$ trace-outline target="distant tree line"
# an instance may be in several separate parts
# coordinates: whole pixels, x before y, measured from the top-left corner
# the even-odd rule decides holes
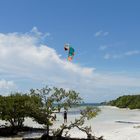
[[[140,95],[126,95],[122,96],[116,99],[109,102],[108,101],[108,105],[116,106],[120,108],[125,108],[136,109],[140,109]]]

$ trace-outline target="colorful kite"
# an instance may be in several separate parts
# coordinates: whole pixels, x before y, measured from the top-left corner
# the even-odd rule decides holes
[[[68,51],[68,60],[71,61],[73,59],[74,55],[74,48],[70,46],[72,45],[69,44],[65,44],[64,46],[64,50],[67,51]]]

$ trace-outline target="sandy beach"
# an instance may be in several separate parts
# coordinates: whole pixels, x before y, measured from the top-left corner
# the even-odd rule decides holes
[[[92,128],[93,134],[96,136],[103,136],[105,140],[139,140],[140,136],[140,128],[136,127],[139,126],[140,126],[140,110],[139,110],[119,109],[119,108],[107,106],[101,106],[100,109],[101,109],[101,113],[95,118],[89,121],[86,121],[85,125],[91,126]],[[71,136],[72,137],[86,138],[86,134],[82,132],[77,129],[73,129],[69,133]],[[79,115],[77,111],[78,107],[77,109],[72,109],[72,111],[68,113],[68,123],[69,125],[70,121],[74,121],[74,119],[79,117]],[[57,114],[57,120],[52,127],[53,129],[57,129],[63,122],[63,114],[61,113],[59,114]],[[25,125],[29,126],[38,127],[44,127],[34,122],[29,118],[25,120]],[[26,137],[32,137],[36,136],[38,137],[42,135],[40,134],[27,134],[23,136]],[[23,139],[20,137],[18,138],[0,138],[0,140],[16,140]],[[0,122],[1,124],[4,122]]]
[[[84,124],[92,127],[93,134],[95,134],[95,136],[105,136],[103,137],[107,140],[139,140],[140,134],[140,128],[133,128],[140,125],[140,110],[139,110],[119,109],[119,108],[107,106],[102,106],[101,108],[100,106],[101,112],[96,118],[95,118],[89,121],[86,121],[86,124]],[[86,135],[83,133],[76,129],[72,130],[70,132],[71,137],[84,137],[85,139]],[[78,115],[74,114],[68,116],[70,117],[68,121],[70,121],[74,120],[75,117],[79,117]],[[55,125],[55,127],[59,126],[59,120]],[[61,114],[59,117],[58,115],[58,120],[62,118]],[[120,123],[116,121],[121,121],[121,123]]]

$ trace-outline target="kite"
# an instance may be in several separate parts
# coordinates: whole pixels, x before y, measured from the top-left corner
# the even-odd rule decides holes
[[[68,60],[71,61],[72,61],[72,60],[74,56],[74,48],[70,46],[72,45],[68,44],[65,44],[64,46],[64,50],[67,51],[68,51]]]

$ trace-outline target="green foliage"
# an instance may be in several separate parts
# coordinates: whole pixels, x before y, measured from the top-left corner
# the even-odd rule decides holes
[[[96,117],[100,111],[101,110],[97,107],[95,107],[87,106],[86,109],[85,109],[81,111],[81,115],[85,118],[89,119],[87,120],[94,118],[92,117]]]
[[[23,126],[24,118],[29,116],[33,106],[37,106],[39,103],[40,102],[38,98],[32,96],[26,95],[28,94],[14,93],[16,94],[12,94],[8,96],[1,96],[0,99],[0,119],[10,122],[11,126],[14,127],[21,127]]]
[[[110,101],[108,104],[114,106],[116,106],[122,108],[138,109],[140,109],[140,95],[126,95],[122,96],[118,98],[115,100]]]
[[[51,96],[55,104],[56,109],[59,111],[63,108],[66,110],[69,108],[71,108],[73,106],[79,105],[81,103],[82,99],[83,98],[79,97],[79,93],[77,93],[74,91],[73,90],[67,91],[61,88],[59,89],[55,87],[52,89],[52,94]]]
[[[49,127],[53,124],[54,116],[55,113],[60,111],[62,108],[67,109],[73,106],[73,105],[77,105],[81,103],[82,99],[79,97],[79,93],[75,93],[77,92],[70,90],[72,91],[67,91],[61,88],[60,89],[55,87],[53,88],[46,87],[42,89],[33,90],[33,88],[30,92],[30,93],[32,96],[36,96],[40,98],[41,100],[42,107],[38,108],[35,108],[31,115],[34,120],[41,124],[44,124],[46,126],[47,130],[47,134],[49,135]]]
[[[52,87],[54,88],[44,87],[46,88],[39,89],[33,90],[35,89],[31,89],[29,94],[15,93],[8,96],[0,96],[0,119],[10,122],[10,123],[13,128],[16,127],[23,127],[23,124],[25,117],[29,117],[35,119],[33,120],[39,123],[39,124],[43,124],[46,128],[47,134],[49,135],[50,126],[53,125],[53,122],[55,118],[54,115],[59,112],[62,108],[67,110],[72,107],[78,105],[82,103],[82,99],[77,92],[73,91],[74,90],[67,91],[61,88]],[[60,130],[59,133],[63,132],[62,128],[63,129],[67,128],[70,129],[74,127],[76,127],[83,131],[89,136],[90,131],[91,133],[91,128],[86,126],[87,127],[83,127],[83,125],[85,121],[85,119],[90,119],[94,117],[98,114],[99,110],[100,109],[88,107],[85,110],[81,111],[81,116],[79,119],[75,119],[75,122],[71,122],[70,126],[68,126],[62,125]]]

